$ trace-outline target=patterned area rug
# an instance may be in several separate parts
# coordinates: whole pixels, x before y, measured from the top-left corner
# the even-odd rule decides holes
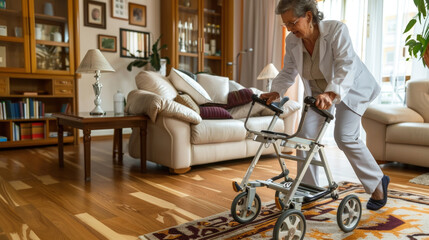
[[[306,218],[307,228],[305,239],[387,239],[408,239],[412,240],[423,239],[429,239],[429,197],[389,190],[389,200],[387,205],[379,211],[370,211],[366,209],[366,204],[369,194],[365,194],[361,185],[355,183],[341,182],[340,187],[340,199],[334,201],[330,198],[322,199],[304,206],[302,210]],[[274,203],[272,202],[263,205],[260,215],[252,222],[244,225],[234,221],[229,211],[205,218],[170,228],[140,236],[140,239],[158,240],[163,239],[178,239],[182,240],[193,239],[205,240],[214,239],[272,239],[272,231],[276,221],[280,214]],[[341,199],[350,194],[356,194],[362,202],[362,217],[358,226],[353,232],[345,233],[341,231],[337,224],[336,215]]]

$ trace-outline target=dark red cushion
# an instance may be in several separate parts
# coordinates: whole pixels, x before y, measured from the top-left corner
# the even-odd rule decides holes
[[[252,92],[252,90],[248,88],[245,88],[237,91],[233,91],[228,94],[227,105],[227,109],[238,106],[246,104],[252,101],[253,90]]]
[[[200,115],[202,118],[203,119],[232,119],[232,117],[229,112],[224,109],[220,107],[210,106],[200,106]]]

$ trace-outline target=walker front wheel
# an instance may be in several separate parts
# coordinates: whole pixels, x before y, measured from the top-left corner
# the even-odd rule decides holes
[[[261,209],[261,201],[259,196],[255,192],[255,196],[252,203],[249,210],[248,208],[247,210],[247,204],[248,192],[242,192],[236,196],[232,203],[231,209],[231,213],[235,221],[239,222],[240,223],[247,223],[253,221],[258,215]]]
[[[361,217],[362,211],[361,203],[359,199],[356,195],[347,195],[341,202],[338,209],[337,214],[337,222],[340,228],[346,233],[354,230],[357,226],[359,222]]]
[[[304,239],[305,234],[306,230],[306,223],[305,218],[301,211],[294,209],[289,209],[284,211],[277,220],[273,232],[273,239],[277,240],[278,239],[283,239],[300,240]]]

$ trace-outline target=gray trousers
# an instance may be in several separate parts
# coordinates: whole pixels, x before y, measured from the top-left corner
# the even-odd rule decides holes
[[[365,190],[367,194],[372,194],[381,181],[384,174],[378,165],[367,147],[360,138],[360,130],[361,116],[354,112],[342,102],[332,106],[329,111],[333,112],[336,106],[334,137],[337,145],[345,154]],[[314,139],[323,123],[324,118],[310,109],[307,113],[306,118],[303,124],[302,130],[298,137],[310,138]],[[309,184],[318,185],[318,172],[321,167],[310,165],[303,179],[303,182]],[[297,156],[305,157],[307,152],[297,150]],[[302,163],[298,163],[298,171],[300,171]],[[319,154],[315,155],[315,159],[320,160]],[[330,168],[335,167],[335,164],[330,164]]]

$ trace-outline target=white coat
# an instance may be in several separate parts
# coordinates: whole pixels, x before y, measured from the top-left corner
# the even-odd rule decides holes
[[[354,51],[347,27],[342,22],[330,20],[328,21],[321,21],[319,24],[320,37],[319,41],[320,57],[319,67],[328,84],[324,92],[335,92],[337,96],[334,102],[337,104],[342,102],[355,112],[360,115],[364,113],[370,102],[376,98],[380,91],[380,87],[372,75],[365,66]],[[302,78],[303,61],[303,45],[302,40],[293,34],[289,34],[286,38],[286,53],[284,59],[284,67],[273,81],[272,89],[282,89],[278,92],[282,97],[286,91],[295,81],[297,74],[301,76],[305,89],[304,96],[312,96],[309,80]]]

